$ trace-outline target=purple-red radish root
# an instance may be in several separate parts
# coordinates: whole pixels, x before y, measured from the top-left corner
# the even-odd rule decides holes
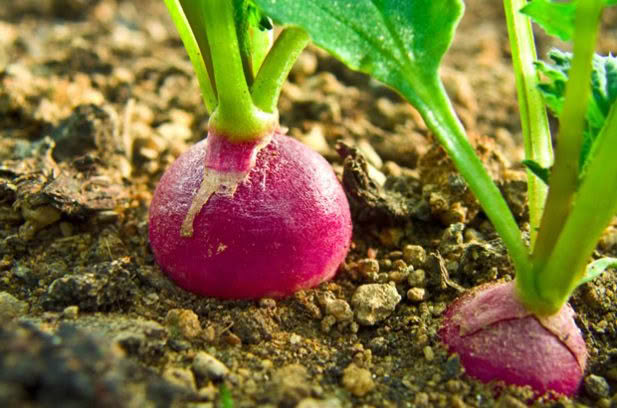
[[[298,290],[312,287],[333,276],[349,250],[352,229],[348,203],[343,190],[330,165],[318,154],[295,140],[276,132],[268,144],[253,142],[232,143],[213,135],[192,147],[175,161],[162,177],[154,195],[150,210],[150,242],[157,262],[173,281],[188,291],[207,296],[237,299],[286,296]],[[202,183],[205,174],[211,178]]]
[[[574,310],[567,304],[557,313],[550,316],[539,318],[530,313],[517,299],[514,282],[503,283],[489,284],[480,287],[463,296],[452,304],[446,312],[440,336],[449,351],[458,354],[467,374],[484,382],[501,381],[511,385],[530,386],[538,396],[550,391],[570,396],[576,392],[580,384],[585,368],[587,356],[585,343],[580,331],[574,321]]]

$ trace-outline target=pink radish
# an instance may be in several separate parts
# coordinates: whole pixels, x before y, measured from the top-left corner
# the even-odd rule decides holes
[[[514,282],[483,285],[466,294],[450,305],[446,312],[440,336],[449,351],[458,354],[464,367],[469,375],[485,382],[499,380],[512,385],[530,386],[538,395],[551,391],[561,394],[573,395],[579,387],[585,368],[587,356],[585,343],[574,321],[574,310],[567,304],[556,314],[541,318],[535,316],[523,307],[516,297]]]

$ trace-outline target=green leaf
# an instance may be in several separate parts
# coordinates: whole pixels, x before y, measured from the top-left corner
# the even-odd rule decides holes
[[[316,44],[329,51],[353,69],[367,73],[398,90],[417,107],[424,104],[423,100],[431,95],[424,85],[428,83],[432,86],[437,79],[437,71],[442,57],[450,45],[456,25],[462,15],[463,5],[461,0],[322,0],[254,0],[275,22],[299,26],[306,30]]]
[[[611,55],[607,56],[594,55],[592,76],[591,81],[592,95],[586,112],[586,124],[580,161],[581,171],[583,171],[589,159],[593,144],[604,124],[611,106],[617,99],[617,58]],[[554,62],[551,64],[541,61],[535,64],[537,69],[545,78],[539,86],[548,107],[555,115],[559,116],[562,110],[565,93],[565,87],[571,65],[572,54],[556,50],[549,51],[549,58]]]
[[[576,5],[576,1],[565,2],[561,1],[543,0],[532,0],[524,7],[520,11],[530,17],[546,31],[550,35],[558,37],[564,41],[571,41],[574,30],[574,21]],[[606,6],[617,5],[617,0],[604,0]]]
[[[585,274],[578,284],[579,285],[589,282],[594,279],[601,274],[605,270],[610,267],[617,268],[617,258],[606,257],[597,260],[589,264],[586,268]]]
[[[550,168],[546,168],[541,166],[540,164],[535,161],[531,160],[523,160],[521,163],[535,175],[542,180],[545,185],[549,185],[550,172]]]
[[[571,40],[574,28],[575,2],[554,2],[550,0],[533,0],[521,9],[521,12],[529,16],[545,30],[550,35],[556,36],[565,41]]]
[[[222,408],[233,408],[234,406],[233,398],[231,392],[228,387],[224,384],[222,384],[219,389],[219,396],[220,404]]]

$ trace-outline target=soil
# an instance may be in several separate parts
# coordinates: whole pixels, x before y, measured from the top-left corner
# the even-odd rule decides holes
[[[496,279],[512,279],[513,268],[494,230],[418,115],[392,91],[360,74],[350,71],[315,47],[303,53],[283,90],[279,116],[288,133],[311,146],[329,159],[346,188],[354,217],[353,247],[334,280],[282,300],[223,301],[195,296],[176,287],[155,264],[148,243],[148,206],[159,176],[176,157],[206,134],[208,116],[202,105],[195,76],[161,0],[26,0],[3,3],[0,19],[0,407],[227,407],[232,400],[235,407],[523,407],[532,394],[528,389],[480,383],[466,376],[456,356],[449,356],[436,335],[446,306],[467,289]],[[506,197],[522,228],[526,228],[525,182],[515,90],[500,2],[469,1],[453,47],[445,59],[442,77],[473,143]],[[577,289],[571,301],[589,350],[589,364],[577,398],[541,399],[534,404],[548,407],[617,406],[617,290],[615,270],[608,270],[600,278]],[[606,14],[601,51],[617,50],[615,13]],[[617,255],[617,224],[608,228],[595,255]],[[539,48],[543,53],[554,43],[539,32]],[[382,300],[376,310],[366,307],[374,296]]]

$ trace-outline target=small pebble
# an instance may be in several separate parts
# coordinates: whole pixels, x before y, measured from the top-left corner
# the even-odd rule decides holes
[[[28,312],[28,305],[27,303],[16,298],[7,292],[0,292],[0,321],[5,322],[24,315]]]
[[[424,270],[422,269],[418,269],[411,271],[408,278],[408,282],[410,286],[415,287],[424,287],[426,279],[426,274]]]
[[[426,360],[430,362],[431,361],[434,359],[434,353],[431,347],[429,346],[425,346],[423,349],[423,353]]]
[[[336,323],[336,319],[333,315],[328,315],[321,320],[321,327],[322,331],[326,332],[326,333],[330,331],[332,326]]]
[[[42,206],[34,208],[31,208],[27,206],[22,206],[22,216],[28,221],[30,221],[36,224],[37,229],[41,229],[49,225],[54,223],[60,219],[61,213],[56,208],[49,206]]]
[[[272,381],[274,388],[274,393],[281,406],[294,406],[301,400],[310,396],[311,390],[309,378],[307,369],[303,366],[299,364],[291,364],[278,369],[273,375]]]
[[[341,402],[338,399],[334,398],[323,400],[312,398],[305,398],[298,403],[295,408],[342,408]]]
[[[375,388],[375,384],[372,378],[371,372],[365,368],[361,368],[352,363],[344,370],[343,374],[342,383],[345,389],[347,390],[357,397],[363,397]]]
[[[353,296],[351,302],[355,312],[356,321],[363,325],[373,325],[386,319],[395,309],[397,304],[401,301],[401,297],[398,293],[395,286],[388,284],[366,284],[358,287]]]
[[[424,248],[418,245],[406,245],[403,249],[403,259],[406,263],[411,265],[415,268],[419,268],[423,266],[426,261],[426,252]]]
[[[380,269],[378,261],[374,259],[365,259],[358,261],[358,265],[360,274],[366,281],[374,282],[377,278]]]
[[[609,396],[610,390],[609,384],[605,378],[594,374],[592,374],[585,377],[584,382],[584,387],[586,392],[592,397],[596,399],[604,398]]]
[[[376,355],[385,355],[387,352],[388,347],[388,343],[386,339],[385,338],[380,336],[381,337],[376,337],[372,339],[371,340],[368,345],[369,349]]]
[[[395,271],[407,271],[408,267],[408,266],[403,260],[399,259],[396,259],[392,264],[392,269]]]
[[[423,288],[413,287],[415,288],[410,288],[407,293],[407,297],[409,301],[416,302],[420,302],[424,300],[425,298],[426,292],[424,288]]]
[[[23,281],[28,283],[32,283],[36,281],[36,277],[32,269],[26,266],[20,264],[16,264],[12,269],[12,273],[17,277]]]
[[[165,319],[165,323],[171,331],[172,336],[177,335],[181,335],[187,339],[192,339],[198,336],[201,331],[201,326],[197,315],[192,310],[186,309],[170,309]]]
[[[212,380],[220,380],[226,377],[230,370],[220,361],[208,353],[202,351],[197,353],[193,359],[192,368],[195,375],[201,378],[206,378]]]
[[[171,383],[182,388],[194,391],[196,390],[195,379],[193,373],[189,370],[181,368],[174,367],[170,367],[165,370],[162,377]]]
[[[423,392],[418,392],[415,397],[414,400],[414,406],[421,408],[430,406],[429,405],[429,397],[427,393]]]
[[[339,299],[330,299],[326,300],[324,305],[326,314],[334,316],[338,322],[349,321],[353,320],[353,313],[349,304],[345,300]]]
[[[396,271],[392,272],[388,275],[389,279],[389,281],[396,283],[401,283],[407,280],[409,275],[410,274],[406,271]]]
[[[71,320],[77,319],[79,312],[79,307],[75,305],[65,307],[62,313],[62,316],[67,319],[73,319]]]
[[[464,401],[461,396],[457,395],[452,395],[451,398],[450,407],[453,408],[467,408],[468,406]]]
[[[295,345],[301,342],[302,341],[302,337],[295,333],[292,333],[289,338],[289,343],[293,345]]]

